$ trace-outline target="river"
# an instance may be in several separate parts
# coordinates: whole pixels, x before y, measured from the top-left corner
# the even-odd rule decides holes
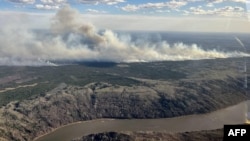
[[[223,128],[223,124],[240,124],[245,122],[246,106],[246,102],[243,102],[236,105],[225,108],[220,110],[205,114],[184,116],[171,118],[153,119],[101,119],[88,121],[78,122],[61,127],[48,134],[44,135],[34,141],[69,141],[74,138],[82,136],[88,134],[109,131],[155,131],[178,132],[194,131],[205,130],[210,130],[214,129]]]

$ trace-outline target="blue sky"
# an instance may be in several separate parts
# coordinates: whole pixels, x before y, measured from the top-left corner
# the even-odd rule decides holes
[[[99,14],[103,14],[136,15],[149,15],[172,16],[212,16],[235,17],[242,17],[246,16],[247,4],[249,4],[249,0],[0,0],[0,11],[20,11],[24,12],[45,13],[53,13],[61,7],[66,4],[71,5],[71,7],[78,9],[82,13]]]
[[[84,20],[93,24],[100,29],[123,30],[145,30],[170,31],[174,30],[185,31],[210,32],[245,32],[250,33],[250,0],[0,0],[0,20],[0,24],[17,22],[22,23],[26,22],[26,26],[44,28],[49,26],[51,21],[51,17],[61,8],[67,5],[80,12],[83,16]],[[26,16],[30,21],[23,20],[21,13],[26,13]],[[7,15],[9,19],[5,19]]]

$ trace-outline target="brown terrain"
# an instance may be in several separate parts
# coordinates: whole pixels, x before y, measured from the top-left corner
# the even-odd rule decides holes
[[[239,75],[237,68],[238,60],[225,60],[221,59],[216,61],[205,60],[205,61],[174,62],[142,63],[134,63],[122,65],[115,65],[107,68],[79,66],[75,65],[69,66],[34,68],[6,69],[0,66],[1,72],[0,71],[2,85],[1,90],[8,88],[15,88],[8,91],[0,92],[0,140],[23,141],[28,141],[52,131],[59,127],[75,122],[103,118],[132,119],[147,119],[176,117],[185,115],[200,114],[207,113],[233,105],[241,102],[247,100],[247,94],[243,86],[242,75]],[[130,137],[139,139],[142,137],[152,138],[157,136],[165,138],[170,138],[182,141],[182,137],[190,138],[194,135],[198,138],[204,137],[204,141],[209,140],[211,136],[217,137],[217,131],[205,131],[203,132],[177,133],[173,134],[165,133],[131,133]],[[22,74],[22,80],[13,74]],[[4,71],[9,74],[4,76]],[[140,71],[143,66],[144,71]],[[29,87],[20,87],[27,85]]]

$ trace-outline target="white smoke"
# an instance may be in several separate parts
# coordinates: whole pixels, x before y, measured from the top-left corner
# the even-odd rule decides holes
[[[237,37],[235,37],[236,41],[245,49],[245,46],[241,40]]]
[[[82,16],[76,11],[67,6],[58,11],[58,12],[52,20],[51,31],[47,34],[37,33],[27,28],[20,26],[13,26],[8,25],[0,29],[0,65],[55,65],[47,60],[70,60],[101,61],[124,62],[152,61],[171,60],[173,61],[178,60],[191,60],[206,59],[221,58],[236,57],[249,56],[249,54],[238,52],[220,52],[216,50],[205,50],[199,47],[195,44],[191,45],[186,45],[182,43],[178,43],[171,45],[164,41],[160,41],[157,43],[152,43],[145,39],[141,39],[134,41],[131,36],[119,36],[110,30],[106,30],[102,32],[97,30],[93,24],[82,21]]]

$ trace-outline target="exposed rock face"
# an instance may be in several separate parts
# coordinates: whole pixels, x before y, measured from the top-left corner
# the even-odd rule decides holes
[[[223,139],[223,130],[213,130],[209,131],[198,131],[194,132],[176,133],[162,133],[158,132],[146,133],[132,133],[132,137],[136,138],[135,139],[135,141],[145,141],[143,140],[152,141],[156,140],[173,141],[222,141]]]
[[[153,141],[157,140],[158,141],[162,140],[167,141],[222,141],[223,139],[223,131],[221,130],[214,130],[210,131],[202,131],[192,132],[178,133],[174,133],[154,132],[129,132],[125,133],[109,132],[95,134],[91,134],[86,136],[80,137],[82,138],[71,140],[74,141],[146,141]]]
[[[106,83],[92,83],[83,87],[73,86],[62,84],[55,89],[49,92],[43,97],[38,97],[30,100],[26,100],[19,102],[12,102],[0,109],[0,136],[9,140],[31,140],[40,135],[47,133],[56,128],[66,124],[78,121],[100,118],[161,118],[178,116],[190,114],[205,113],[238,103],[245,100],[246,94],[240,85],[238,80],[234,78],[230,78],[223,80],[201,80],[194,82],[186,80],[175,82],[145,80],[141,80],[143,85],[135,86],[125,86],[113,85]],[[177,135],[181,137],[183,135]]]
[[[107,133],[91,134],[87,136],[81,137],[83,138],[72,140],[75,141],[134,141],[134,138],[126,134],[114,132],[105,132]]]

